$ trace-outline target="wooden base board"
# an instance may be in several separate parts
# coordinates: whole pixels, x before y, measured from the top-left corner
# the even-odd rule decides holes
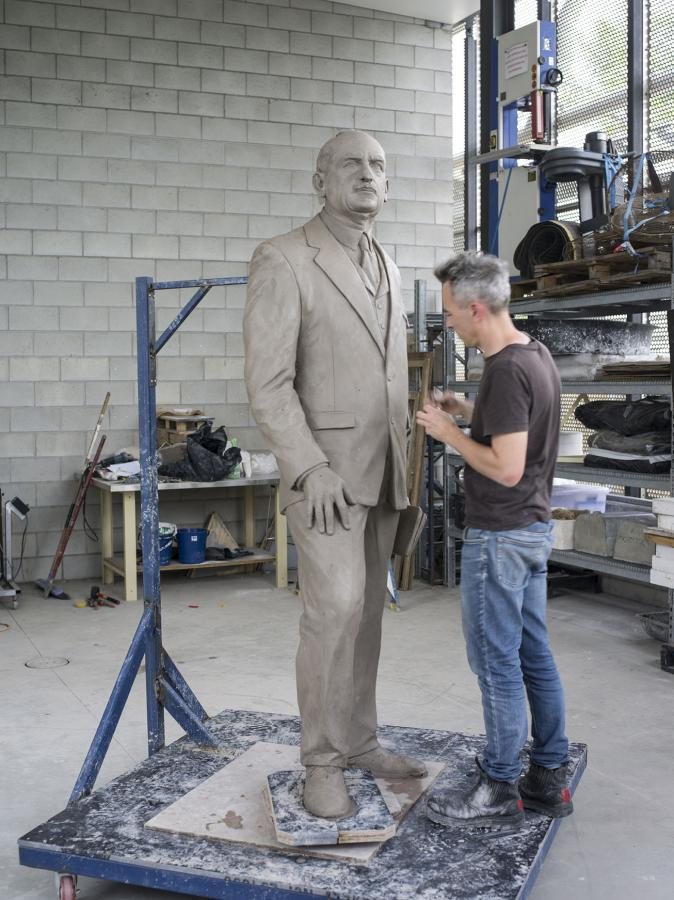
[[[348,792],[356,805],[356,812],[350,816],[336,821],[317,817],[306,810],[303,804],[304,772],[296,769],[271,773],[267,777],[268,796],[277,837],[280,843],[290,846],[331,845],[350,843],[384,842],[395,834],[396,824],[372,775],[364,769],[346,769],[344,775]]]
[[[338,844],[330,846],[292,848],[277,839],[267,794],[267,776],[275,771],[293,769],[302,771],[299,759],[299,747],[260,741],[144,824],[146,828],[220,841],[249,844],[286,852],[298,852],[303,855],[354,863],[367,864],[380,848],[380,843]],[[425,760],[429,773],[424,779],[408,779],[397,781],[376,778],[377,785],[394,819],[398,824],[445,767],[446,763]]]

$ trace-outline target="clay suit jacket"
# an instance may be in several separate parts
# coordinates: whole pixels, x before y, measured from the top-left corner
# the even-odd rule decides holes
[[[408,389],[406,325],[398,268],[378,244],[374,242],[387,270],[391,298],[388,337],[385,345],[372,303],[358,272],[338,241],[317,216],[296,230],[264,242],[257,247],[251,261],[244,318],[245,380],[253,415],[280,467],[282,509],[304,498],[296,483],[305,472],[325,461],[346,483],[354,502],[369,506],[377,505],[386,457],[390,452],[391,480],[390,499],[397,510],[407,507],[406,462]]]

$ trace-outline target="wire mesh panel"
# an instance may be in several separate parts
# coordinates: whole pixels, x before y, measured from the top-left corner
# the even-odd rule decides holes
[[[647,78],[646,115],[646,146],[650,151],[658,175],[664,180],[674,168],[674,69],[672,65],[673,13],[672,0],[647,0],[647,25],[646,48]]]
[[[585,136],[589,131],[604,130],[614,142],[618,150],[626,150],[627,126],[627,78],[628,74],[627,37],[627,0],[556,0],[553,13],[557,23],[558,65],[565,77],[557,95],[556,144],[561,147],[583,147]],[[577,221],[577,213],[565,211],[577,206],[576,186],[572,183],[557,185],[557,207],[565,210],[564,219]],[[663,4],[672,0],[662,0]]]
[[[515,16],[514,20],[516,29],[520,28],[537,20],[538,16],[538,4],[537,0],[516,0],[514,12]]]
[[[452,249],[457,252],[466,247],[464,196],[465,189],[466,109],[466,97],[469,90],[476,99],[477,117],[476,129],[478,135],[480,127],[479,116],[479,64],[476,68],[475,81],[466,85],[466,21],[457,24],[453,30],[452,53],[452,113],[453,119],[452,142],[453,216]],[[480,52],[479,21],[478,16],[473,16],[468,21],[472,23],[472,36],[476,43],[478,60]],[[480,178],[477,178],[477,243],[479,247]]]

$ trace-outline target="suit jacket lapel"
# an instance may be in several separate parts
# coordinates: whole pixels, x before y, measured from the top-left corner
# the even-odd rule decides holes
[[[318,249],[315,261],[351,305],[366,326],[382,354],[385,355],[385,349],[380,329],[369,297],[363,283],[351,261],[342,249],[340,244],[323,224],[318,216],[305,224],[304,229],[308,244]]]

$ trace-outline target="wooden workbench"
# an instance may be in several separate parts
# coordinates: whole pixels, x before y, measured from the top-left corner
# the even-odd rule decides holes
[[[137,533],[136,496],[140,491],[140,484],[136,482],[111,482],[95,477],[91,484],[100,491],[101,525],[102,580],[104,584],[111,584],[116,574],[124,580],[124,599],[135,602],[138,598],[137,577],[142,568],[137,563]],[[279,476],[254,475],[249,478],[230,479],[214,482],[159,482],[159,492],[170,491],[192,491],[241,490],[243,494],[244,512],[244,546],[250,549],[255,545],[255,523],[254,506],[255,488],[268,485],[273,491],[275,500],[275,554],[256,548],[253,555],[233,560],[220,560],[208,561],[198,564],[184,564],[175,559],[161,567],[161,571],[182,571],[210,568],[236,567],[252,566],[276,560],[276,587],[287,587],[287,519],[280,511],[278,484]],[[113,495],[121,495],[123,516],[123,553],[121,557],[113,554]]]

